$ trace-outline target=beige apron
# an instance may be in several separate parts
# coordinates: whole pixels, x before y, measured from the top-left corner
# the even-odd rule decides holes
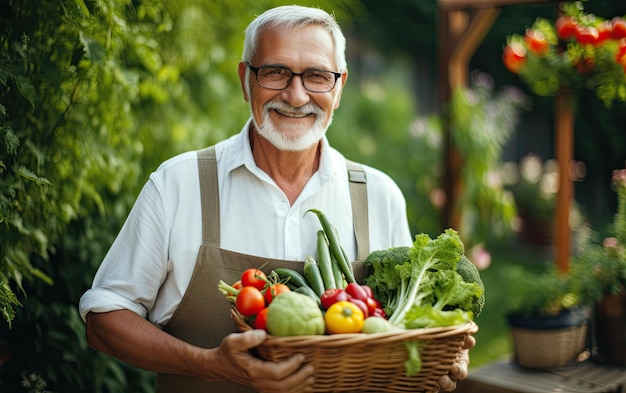
[[[264,272],[279,267],[287,267],[302,273],[303,262],[299,261],[276,260],[248,255],[220,249],[219,201],[217,167],[214,148],[211,147],[198,151],[198,160],[202,213],[202,243],[190,282],[181,302],[164,328],[165,331],[187,342],[201,347],[212,348],[219,346],[225,336],[238,330],[230,315],[230,304],[217,289],[219,279],[231,284],[238,280],[242,271],[251,267],[259,267],[265,263]],[[351,197],[358,251],[358,261],[362,261],[367,257],[369,250],[369,240],[365,178],[365,173],[358,164],[348,161]],[[206,392],[235,393],[254,392],[249,388],[229,381],[209,382],[191,377],[159,373],[156,380],[156,393],[195,393]],[[363,262],[353,262],[355,275],[359,281],[365,276]]]

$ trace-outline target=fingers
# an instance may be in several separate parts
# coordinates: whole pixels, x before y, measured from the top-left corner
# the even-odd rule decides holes
[[[439,382],[440,390],[443,391],[454,391],[456,388],[456,379],[452,376],[449,374],[447,374],[440,377]]]
[[[254,329],[236,335],[234,336],[238,338],[236,340],[232,340],[232,346],[237,349],[242,350],[247,350],[259,346],[266,338],[267,334],[264,330],[258,329]]]
[[[265,361],[252,355],[248,350],[261,344],[266,339],[266,332],[262,330],[253,330],[243,333],[231,334],[225,338],[219,348],[223,361],[222,365],[224,374],[228,379],[253,388],[259,392],[269,392],[274,393],[278,391],[288,393],[306,392],[311,390],[314,382],[314,366],[304,363],[306,356],[299,354],[277,362]]]
[[[462,347],[463,349],[460,353],[458,358],[453,364],[450,369],[449,374],[443,375],[439,380],[439,386],[442,391],[454,391],[456,388],[457,380],[463,380],[467,378],[469,370],[469,365],[470,359],[469,354],[469,350],[475,346],[476,342],[475,338],[471,335],[467,335]]]
[[[442,376],[439,380],[439,384],[442,391],[454,391],[456,388],[457,380],[462,380],[466,378],[468,374],[468,365],[469,361],[468,350],[463,350],[459,358],[452,365],[450,369],[448,374]]]
[[[314,376],[314,367],[309,364],[303,363],[305,359],[303,355],[295,355],[281,362],[264,362],[267,366],[264,376],[255,387],[259,392],[275,393],[277,391],[289,393],[294,393],[312,391],[313,385],[315,381]]]
[[[460,356],[450,368],[450,374],[456,379],[462,380],[467,378],[468,372],[469,359],[468,350],[463,350]]]
[[[475,337],[471,335],[467,335],[465,338],[463,345],[463,349],[467,349],[467,350],[471,349],[476,345],[476,341]]]

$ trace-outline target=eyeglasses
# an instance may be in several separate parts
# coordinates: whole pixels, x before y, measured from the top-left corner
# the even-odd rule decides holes
[[[342,73],[337,72],[320,70],[312,70],[301,73],[296,73],[287,68],[274,66],[269,66],[255,67],[248,63],[247,64],[251,71],[255,73],[257,82],[263,88],[274,90],[282,90],[287,88],[291,82],[294,76],[300,76],[305,89],[311,92],[318,93],[331,92]]]

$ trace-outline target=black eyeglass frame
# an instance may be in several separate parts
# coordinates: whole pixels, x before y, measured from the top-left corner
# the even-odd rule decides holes
[[[342,73],[333,71],[325,70],[308,70],[301,73],[297,73],[286,67],[276,66],[265,66],[257,67],[253,66],[248,62],[246,64],[255,75],[256,80],[260,87],[270,90],[274,90],[278,91],[288,88],[292,81],[294,76],[300,76],[301,78],[303,87],[308,91],[314,93],[326,93],[332,91],[336,85],[338,79],[341,77]],[[258,71],[262,69],[268,69],[271,68],[276,68],[288,71],[291,73],[291,77],[288,80],[285,87],[281,88],[276,88],[266,87],[261,84],[258,79]],[[308,88],[305,83],[303,75],[310,72],[316,72],[314,71],[323,72],[328,72],[333,74],[335,78],[332,86],[327,90],[312,90]]]

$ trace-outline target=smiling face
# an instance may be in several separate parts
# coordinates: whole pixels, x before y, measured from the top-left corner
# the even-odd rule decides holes
[[[321,139],[331,123],[334,110],[339,107],[342,88],[348,75],[344,72],[332,91],[325,93],[311,93],[304,88],[301,77],[294,76],[289,86],[283,90],[271,90],[260,87],[253,72],[248,71],[246,65],[243,61],[239,66],[239,74],[246,99],[250,104],[254,125],[258,132],[280,150],[300,151],[311,147]],[[336,71],[334,45],[330,33],[319,26],[310,25],[296,30],[289,30],[283,27],[266,29],[261,32],[251,64],[256,67],[271,65],[285,67],[296,73],[314,69]]]

